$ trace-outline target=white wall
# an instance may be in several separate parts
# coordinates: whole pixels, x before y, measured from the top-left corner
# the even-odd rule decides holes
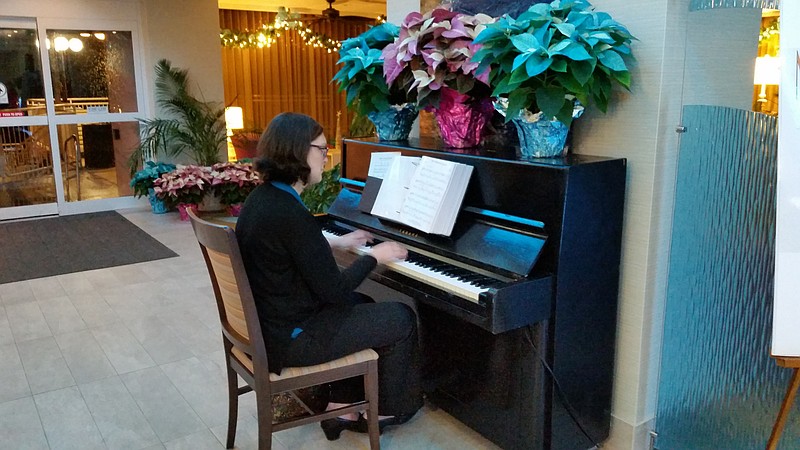
[[[147,38],[144,46],[146,71],[148,79],[148,92],[152,93],[154,78],[153,68],[158,60],[165,58],[172,62],[173,67],[188,69],[189,76],[197,89],[194,93],[202,92],[202,97],[207,101],[217,102],[222,106],[224,98],[221,51],[219,35],[219,14],[216,0],[142,0],[143,33]],[[147,99],[152,102],[154,97],[150,94]]]
[[[591,108],[575,125],[574,149],[577,153],[628,158],[628,170],[623,237],[615,374],[612,410],[612,433],[604,448],[615,449],[642,449],[647,447],[650,422],[654,415],[658,361],[661,345],[661,328],[665,290],[678,137],[674,130],[680,118],[684,60],[685,26],[689,0],[670,1],[648,0],[633,2],[622,0],[600,0],[593,2],[597,10],[608,12],[616,20],[624,24],[640,40],[633,42],[633,51],[637,61],[632,70],[632,92],[619,92],[606,115]]]
[[[797,297],[800,290],[800,199],[800,179],[797,175],[800,167],[800,93],[800,28],[796,26],[786,26],[781,28],[780,44],[782,64],[782,77],[779,96],[779,138],[777,200],[776,261],[774,314],[772,354],[783,356],[800,356],[800,341],[797,323],[800,323],[800,302]],[[781,6],[781,24],[800,24],[800,2],[785,0]]]
[[[754,65],[758,50],[758,35],[760,31],[761,10],[752,8],[718,8],[691,12],[688,17],[686,56],[686,69],[684,95],[684,104],[722,106],[747,110],[752,108]]]

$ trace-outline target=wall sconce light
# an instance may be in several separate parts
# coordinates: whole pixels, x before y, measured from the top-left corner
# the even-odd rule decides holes
[[[757,57],[755,62],[754,79],[754,85],[760,85],[761,87],[757,102],[766,102],[766,85],[780,85],[780,58],[767,55],[765,56]]]

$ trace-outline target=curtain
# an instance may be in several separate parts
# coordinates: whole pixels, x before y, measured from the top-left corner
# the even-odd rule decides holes
[[[247,129],[263,130],[273,117],[282,112],[298,112],[310,115],[322,125],[327,139],[333,140],[336,132],[337,112],[341,112],[340,124],[342,134],[346,135],[353,113],[347,110],[344,93],[338,93],[338,85],[330,82],[337,70],[338,52],[305,45],[302,36],[295,30],[286,30],[271,47],[255,48],[240,48],[222,47],[223,75],[226,106],[239,106],[243,108],[244,124]],[[351,18],[323,19],[318,16],[304,16],[300,19],[313,31],[341,41],[347,38],[356,36],[365,31],[375,22],[371,19]],[[220,10],[220,28],[239,32],[258,30],[264,24],[272,24],[276,13],[232,10]]]

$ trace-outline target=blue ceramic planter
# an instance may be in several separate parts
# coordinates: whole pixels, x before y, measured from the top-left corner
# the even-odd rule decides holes
[[[512,123],[516,126],[520,144],[520,157],[523,159],[549,157],[559,157],[563,156],[567,136],[569,131],[569,127],[559,121],[555,120],[548,121],[542,120],[531,122],[522,117],[512,118]]]
[[[415,120],[418,115],[418,111],[415,105],[408,103],[401,107],[398,105],[392,105],[389,110],[378,112],[370,112],[367,116],[375,125],[378,137],[381,141],[398,141],[407,140],[412,126]]]
[[[170,208],[168,208],[163,200],[157,198],[155,194],[154,189],[150,188],[148,191],[148,199],[151,206],[151,209],[154,214],[162,214],[168,212]]]

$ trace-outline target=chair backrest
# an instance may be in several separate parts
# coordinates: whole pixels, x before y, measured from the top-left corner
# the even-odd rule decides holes
[[[214,224],[198,218],[192,210],[188,208],[188,213],[211,279],[224,336],[229,342],[226,346],[230,345],[252,357],[254,367],[262,369],[267,372],[267,359],[264,340],[253,296],[243,263],[235,232],[228,226]]]

